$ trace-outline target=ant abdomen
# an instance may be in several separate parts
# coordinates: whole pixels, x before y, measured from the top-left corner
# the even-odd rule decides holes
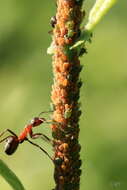
[[[10,136],[6,139],[5,148],[5,152],[8,156],[9,155],[13,154],[16,150],[19,144],[18,138],[14,136]]]

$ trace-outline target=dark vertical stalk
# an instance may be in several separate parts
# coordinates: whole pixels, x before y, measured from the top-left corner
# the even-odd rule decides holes
[[[81,171],[80,166],[81,166],[80,153],[81,148],[78,140],[79,134],[79,117],[81,114],[79,103],[80,89],[82,83],[79,77],[80,72],[82,67],[81,67],[77,50],[70,50],[70,48],[74,43],[80,34],[80,25],[82,17],[81,7],[82,5],[82,0],[57,0],[57,5],[56,22],[55,27],[53,31],[53,38],[54,50],[53,63],[54,79],[54,83],[52,87],[52,92],[51,97],[55,110],[53,114],[53,120],[55,121],[52,127],[52,133],[54,141],[54,156],[55,164],[54,177],[56,185],[54,190],[79,190],[80,178]]]

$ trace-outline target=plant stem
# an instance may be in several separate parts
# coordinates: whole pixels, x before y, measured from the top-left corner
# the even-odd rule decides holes
[[[54,111],[53,116],[54,124],[52,124],[52,133],[54,141],[54,160],[55,164],[54,177],[56,185],[54,190],[79,190],[80,176],[81,172],[80,165],[81,167],[80,152],[80,146],[78,141],[79,135],[79,117],[81,114],[79,102],[79,98],[81,83],[82,85],[79,75],[82,68],[80,64],[79,57],[77,50],[70,50],[70,47],[73,45],[80,34],[80,25],[83,15],[81,8],[82,4],[82,0],[57,0],[57,9],[56,18],[57,22],[53,31],[53,40],[54,48],[53,63],[54,79],[54,83],[52,87],[52,92],[51,97],[54,107]]]

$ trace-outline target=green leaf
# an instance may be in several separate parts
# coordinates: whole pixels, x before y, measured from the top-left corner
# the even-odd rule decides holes
[[[91,43],[92,33],[92,32],[87,30],[83,30],[82,32],[81,30],[81,34],[79,38],[80,39],[76,39],[78,40],[73,44],[74,45],[70,47],[70,51],[71,50],[75,49],[78,53],[79,51],[79,55],[81,50],[81,49],[85,47],[85,43],[87,42]]]
[[[110,9],[117,1],[118,0],[96,0],[95,4],[94,5],[89,14],[88,21],[89,22],[85,25],[85,29],[89,31],[92,31],[94,28],[100,21],[103,17]]]
[[[91,10],[89,14],[88,21],[88,22],[85,26],[81,31],[81,34],[79,38],[70,48],[70,50],[71,50],[75,49],[78,53],[80,56],[81,49],[85,47],[85,43],[87,42],[91,43],[92,32],[94,28],[100,21],[103,17],[116,2],[118,0],[96,0],[96,2]]]
[[[0,159],[0,175],[11,185],[14,190],[25,190],[22,184],[18,178],[13,172],[11,169],[9,169],[7,165]]]
[[[70,50],[74,49],[82,45],[84,45],[85,41],[86,40],[81,40],[77,41],[74,45],[70,47]]]

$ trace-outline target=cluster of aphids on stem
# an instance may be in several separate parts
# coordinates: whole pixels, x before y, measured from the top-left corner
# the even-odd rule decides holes
[[[50,23],[52,27],[54,28],[57,23],[57,19],[56,19],[56,16],[52,16],[50,20]],[[82,55],[87,54],[87,50],[86,47],[81,47],[80,50],[78,54],[79,57],[81,57]],[[78,31],[78,33],[77,33],[77,38],[79,39],[81,35],[81,30]],[[52,34],[53,31],[51,30],[51,31],[49,31],[50,34]],[[85,14],[85,13],[84,13]],[[92,34],[91,34],[92,35]],[[92,37],[92,36],[91,37]]]

